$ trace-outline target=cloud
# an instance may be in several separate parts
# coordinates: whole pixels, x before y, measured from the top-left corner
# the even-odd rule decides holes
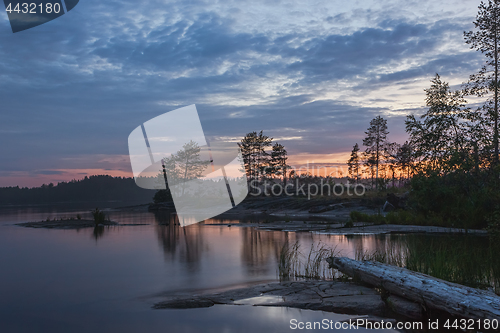
[[[341,154],[361,139],[370,119],[379,114],[389,118],[394,140],[404,140],[403,120],[405,114],[422,108],[424,101],[423,90],[436,72],[458,84],[480,67],[481,55],[468,49],[463,42],[462,31],[470,29],[476,8],[465,1],[442,2],[365,1],[362,6],[351,3],[339,6],[334,3],[306,4],[300,1],[280,2],[180,1],[167,2],[158,0],[130,1],[108,1],[86,0],[59,19],[22,33],[12,34],[6,19],[0,20],[0,98],[2,105],[0,116],[0,170],[27,171],[35,163],[38,170],[87,169],[97,170],[112,169],[126,173],[130,168],[126,159],[128,134],[140,124],[160,114],[186,105],[197,104],[204,129],[209,137],[237,138],[251,131],[265,130],[266,134],[283,140],[291,154]]]

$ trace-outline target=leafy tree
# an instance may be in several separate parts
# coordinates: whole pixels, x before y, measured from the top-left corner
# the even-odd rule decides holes
[[[493,165],[498,165],[499,161],[499,97],[499,49],[500,27],[500,0],[488,0],[488,3],[482,1],[479,7],[479,11],[475,21],[473,22],[477,31],[472,31],[464,32],[466,43],[470,45],[470,48],[481,52],[485,55],[487,59],[485,64],[478,73],[471,75],[463,90],[468,94],[480,97],[487,97],[487,101],[478,111],[475,115],[489,131],[489,138],[484,138],[484,132],[479,131],[478,134],[483,134],[482,138],[487,140],[493,148],[493,154],[492,159]]]
[[[183,148],[174,154],[162,160],[162,169],[157,178],[164,178],[168,175],[167,187],[171,190],[172,186],[180,184],[184,184],[188,181],[200,178],[203,174],[210,162],[209,160],[201,160],[201,149],[195,141],[191,141],[183,145]],[[180,194],[184,195],[185,186],[183,186]],[[161,195],[166,195],[168,198],[168,193]]]
[[[376,186],[378,190],[379,166],[384,153],[384,148],[387,141],[387,134],[390,134],[387,130],[387,121],[380,116],[378,116],[370,121],[370,126],[365,134],[366,134],[366,138],[363,141],[363,145],[367,147],[365,152],[372,160],[370,163],[374,164],[375,168]]]
[[[351,178],[356,180],[357,183],[359,179],[360,164],[360,160],[358,152],[360,150],[357,142],[353,147],[352,151],[351,152],[350,158],[347,163],[348,165],[348,172]]]
[[[468,144],[468,112],[464,108],[466,102],[459,91],[452,92],[449,87],[448,83],[442,81],[437,73],[429,89],[425,89],[426,95],[426,104],[428,108],[427,112],[421,116],[421,120],[417,120],[414,115],[408,115],[405,123],[407,132],[410,136],[410,144],[414,149],[414,154],[420,163],[418,165],[420,169],[424,168],[430,170],[449,170],[457,167],[452,162],[457,155],[462,155],[466,152]]]

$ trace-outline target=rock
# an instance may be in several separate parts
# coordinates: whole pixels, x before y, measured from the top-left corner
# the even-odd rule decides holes
[[[379,295],[379,293],[374,289],[350,283],[335,283],[327,287],[320,287],[318,293],[323,299],[327,299],[333,297],[351,296],[358,295]]]
[[[313,207],[309,210],[309,213],[321,213],[333,210],[342,209],[346,207],[342,204],[332,204],[330,205],[324,205]]]
[[[325,311],[348,314],[375,315],[384,315],[387,309],[386,305],[382,300],[379,292],[374,289],[350,283],[319,281],[289,281],[291,282],[273,283],[226,291],[219,293],[190,296],[183,299],[178,297],[156,304],[154,309],[184,309],[208,307],[218,304],[226,304],[230,305],[247,304],[259,306],[291,307],[295,308]]]
[[[398,314],[411,319],[421,319],[424,314],[423,310],[420,304],[404,299],[395,295],[390,295],[386,300],[387,306],[393,311]]]
[[[33,228],[60,229],[73,229],[92,228],[96,228],[95,222],[92,220],[65,219],[64,219],[60,220],[52,220],[37,222],[18,223],[16,225],[24,227]],[[114,226],[119,224],[111,221],[104,221],[98,225],[99,227],[106,226]]]
[[[341,320],[340,322],[346,322],[348,323],[355,322],[357,327],[363,327],[372,324],[371,326],[373,327],[373,324],[378,323],[382,323],[382,322],[386,323],[390,323],[395,327],[398,321],[396,319],[388,318],[383,318],[375,316],[360,316],[358,317]],[[357,325],[360,323],[356,321],[358,319],[363,319],[362,325]]]
[[[153,307],[155,309],[183,309],[204,308],[208,308],[216,304],[212,301],[207,299],[200,298],[196,299],[182,299],[172,300],[155,304]]]
[[[354,314],[384,315],[386,310],[386,305],[381,299],[380,295],[356,295],[354,296],[348,296],[329,298],[328,300],[324,300],[320,305],[312,307],[309,309],[317,310],[335,312],[335,313]]]
[[[387,202],[391,204],[396,209],[404,209],[406,206],[406,202],[409,197],[409,192],[406,192],[398,196],[394,193],[388,193],[386,198]]]

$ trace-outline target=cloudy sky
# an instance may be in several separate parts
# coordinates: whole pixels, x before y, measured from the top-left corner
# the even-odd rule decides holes
[[[142,123],[165,112],[196,103],[208,140],[234,140],[251,131],[262,130],[285,145],[294,165],[306,162],[327,163],[342,163],[354,143],[360,143],[370,120],[378,114],[388,119],[391,141],[405,141],[404,120],[408,113],[421,113],[424,109],[425,89],[436,72],[455,87],[467,80],[468,75],[480,68],[483,58],[463,42],[463,31],[472,29],[479,1],[470,0],[416,1],[389,0],[317,1],[245,1],[81,0],[78,6],[64,16],[38,27],[13,34],[5,13],[0,16],[0,186],[34,186],[97,174],[132,176],[128,155],[127,138],[131,131]]]

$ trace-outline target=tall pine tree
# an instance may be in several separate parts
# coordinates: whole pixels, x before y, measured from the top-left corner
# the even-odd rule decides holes
[[[363,145],[368,147],[365,149],[366,156],[369,156],[370,162],[375,167],[375,171],[376,187],[378,189],[379,168],[380,162],[384,155],[384,148],[387,141],[387,134],[390,134],[387,130],[387,121],[380,116],[378,116],[370,121],[370,126],[365,134],[366,134],[366,138],[363,141]]]
[[[246,173],[249,181],[255,180],[259,180],[266,167],[269,165],[270,155],[266,150],[267,147],[271,146],[273,139],[263,134],[263,130],[259,133],[255,132],[248,133],[241,141],[238,145],[242,153]]]
[[[273,174],[279,176],[283,176],[283,181],[286,185],[287,175],[287,171],[288,167],[287,162],[288,157],[287,156],[287,152],[284,146],[276,142],[272,147],[270,164]]]
[[[358,152],[360,150],[357,142],[353,147],[350,157],[350,158],[347,163],[348,165],[348,170],[349,176],[353,179],[355,179],[356,183],[358,182],[359,178],[359,170],[360,160]]]

